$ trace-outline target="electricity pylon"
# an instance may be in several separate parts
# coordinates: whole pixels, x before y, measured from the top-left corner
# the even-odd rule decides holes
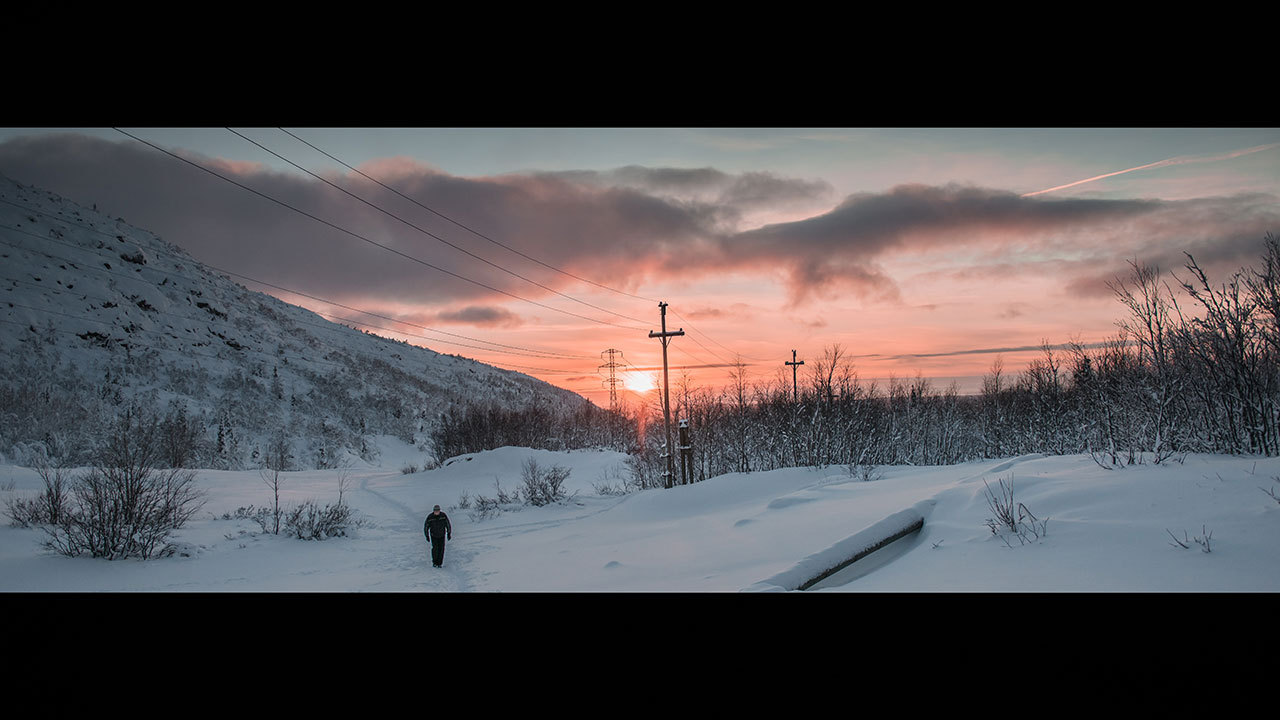
[[[616,411],[617,407],[617,400],[616,385],[618,381],[616,377],[616,368],[622,367],[622,364],[615,361],[615,355],[621,355],[622,351],[611,348],[601,353],[602,360],[607,353],[608,361],[604,364],[599,366],[598,369],[608,368],[608,379],[602,382],[609,387],[610,395],[610,411]]]

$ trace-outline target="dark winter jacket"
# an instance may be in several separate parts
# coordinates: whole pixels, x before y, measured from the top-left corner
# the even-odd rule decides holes
[[[442,510],[438,515],[434,511],[428,515],[424,524],[424,534],[427,538],[438,540],[445,538],[446,536],[451,540],[451,524],[446,514]]]

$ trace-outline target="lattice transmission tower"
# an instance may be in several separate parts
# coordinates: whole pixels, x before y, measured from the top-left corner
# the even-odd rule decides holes
[[[617,397],[616,386],[618,382],[616,375],[616,369],[625,365],[623,362],[618,362],[616,358],[623,355],[622,351],[611,348],[600,353],[602,359],[608,356],[607,363],[600,365],[598,369],[608,369],[608,378],[602,382],[610,389],[610,410],[614,412],[617,408]]]

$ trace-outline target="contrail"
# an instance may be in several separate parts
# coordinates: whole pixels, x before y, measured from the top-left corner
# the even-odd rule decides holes
[[[1230,159],[1279,147],[1280,143],[1273,143],[1213,156],[1182,156],[1163,160],[1140,166],[1104,174],[1043,190],[1026,193],[1020,197],[1028,197],[1056,191],[1118,175],[1151,168],[1191,163],[1208,162]]]

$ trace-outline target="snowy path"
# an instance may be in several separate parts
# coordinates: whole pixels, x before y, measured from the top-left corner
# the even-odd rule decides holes
[[[628,495],[614,498],[591,498],[587,501],[575,501],[565,508],[569,513],[558,517],[532,521],[516,521],[511,513],[477,523],[460,519],[454,520],[455,538],[461,529],[465,533],[467,543],[458,556],[458,562],[470,566],[479,555],[499,553],[511,546],[513,537],[515,544],[531,546],[540,544],[539,534],[548,531],[554,531],[612,510],[632,497]],[[487,590],[486,584],[497,572],[490,570],[478,570],[478,576],[468,572],[468,578],[474,582],[469,589],[478,590]],[[586,511],[577,511],[581,507],[587,507]],[[447,554],[446,567],[451,562]],[[540,509],[554,511],[554,507]],[[588,502],[597,507],[588,507]]]
[[[421,531],[426,512],[417,511],[405,504],[369,486],[369,479],[380,475],[362,476],[359,490],[392,509],[394,513],[380,516],[377,530],[386,534],[385,550],[370,559],[376,570],[392,571],[406,577],[416,573],[421,575],[420,579],[404,589],[455,592],[465,592],[471,588],[464,568],[475,551],[454,542],[447,543],[445,567],[435,569],[430,562],[430,545]]]

